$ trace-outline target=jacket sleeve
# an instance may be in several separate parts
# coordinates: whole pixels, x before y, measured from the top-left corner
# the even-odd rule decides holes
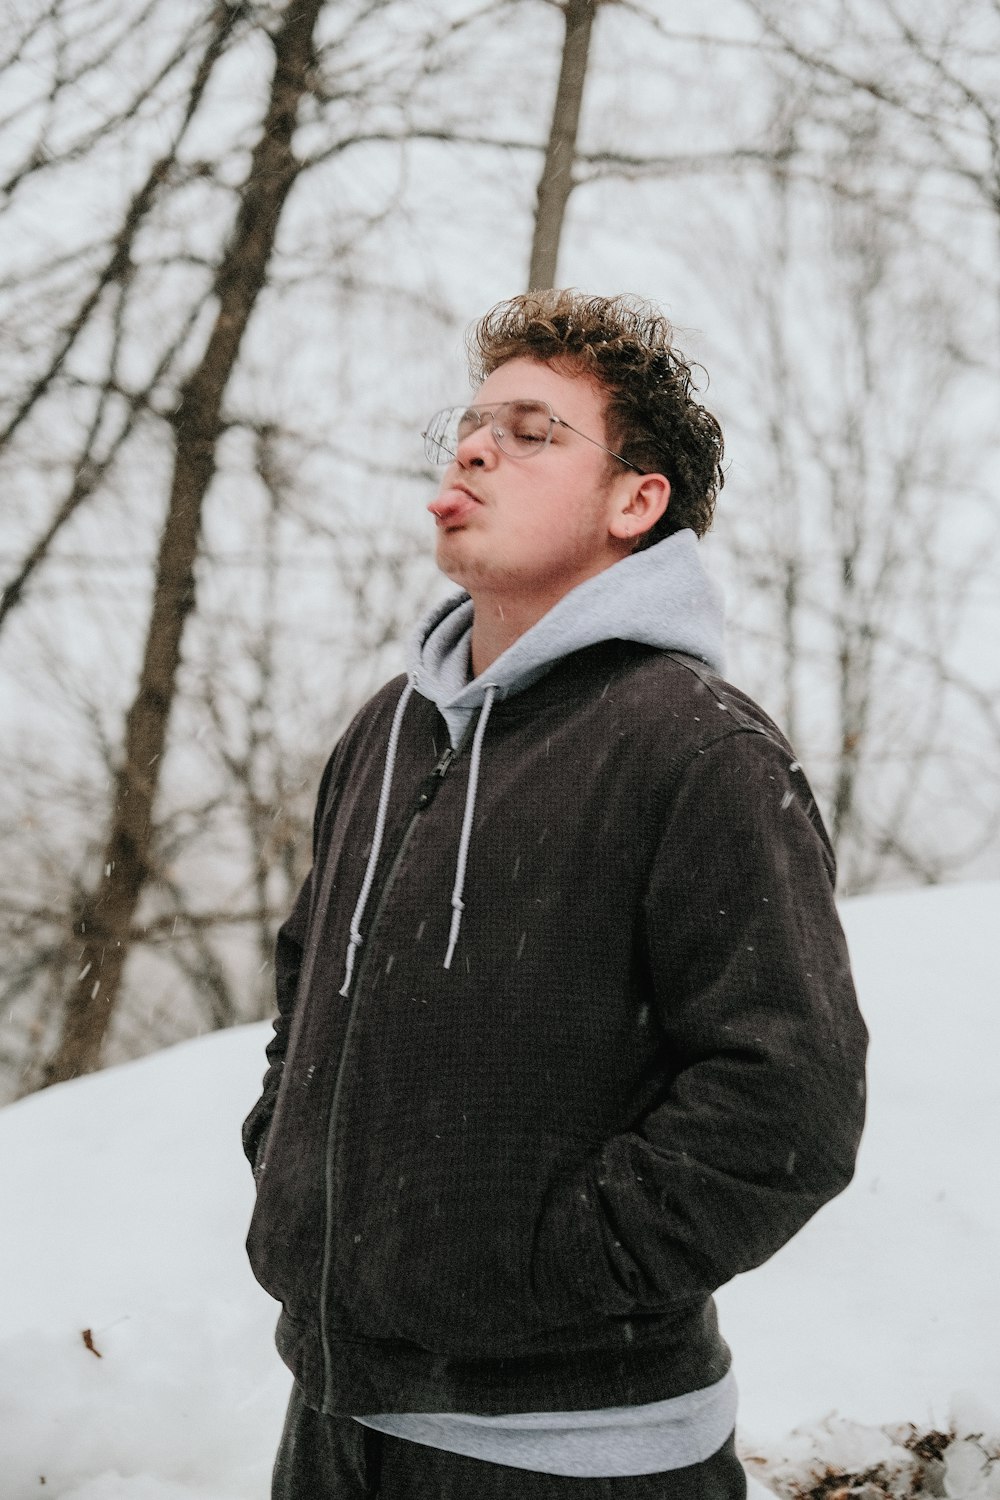
[[[256,1174],[276,1102],[286,1055],[312,904],[319,829],[331,796],[330,786],[335,757],[330,758],[321,781],[314,818],[313,839],[314,865],[300,891],[290,914],[278,931],[275,952],[275,969],[277,1012],[273,1025],[274,1033],[265,1051],[268,1067],[264,1076],[261,1095],[244,1121],[242,1129],[243,1148]]]
[[[663,818],[662,835],[647,892],[643,940],[652,996],[663,1034],[666,1094],[658,1106],[552,1190],[536,1242],[535,1285],[540,1302],[569,1316],[585,1307],[625,1316],[698,1297],[767,1259],[851,1179],[863,1121],[866,1032],[855,999],[846,945],[833,902],[833,855],[804,777],[785,746],[761,733],[737,730],[693,757]]]

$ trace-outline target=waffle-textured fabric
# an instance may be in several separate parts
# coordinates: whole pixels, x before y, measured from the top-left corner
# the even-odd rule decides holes
[[[850,1179],[862,1121],[864,1036],[833,900],[833,858],[807,783],[787,742],[756,705],[695,658],[611,639],[568,654],[520,693],[494,702],[482,744],[459,937],[450,969],[443,969],[468,780],[468,751],[447,758],[448,732],[437,708],[417,692],[398,721],[391,790],[349,994],[340,996],[356,898],[366,877],[391,728],[405,681],[390,682],[355,718],[328,765],[319,796],[314,870],[278,940],[278,1017],[262,1096],[245,1127],[259,1189],[248,1245],[256,1276],[282,1304],[277,1343],[311,1407],[330,1413],[521,1413],[638,1406],[711,1386],[730,1366],[710,1292],[766,1259]]]

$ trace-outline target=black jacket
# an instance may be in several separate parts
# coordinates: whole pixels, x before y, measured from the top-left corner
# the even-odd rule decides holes
[[[460,938],[451,970],[443,969],[468,757],[434,774],[448,739],[436,708],[416,695],[404,715],[386,831],[349,998],[339,996],[350,923],[371,843],[389,726],[403,680],[388,684],[356,717],[326,768],[317,808],[314,869],[278,939],[278,1015],[262,1096],[243,1128],[259,1191],[247,1247],[257,1279],[283,1304],[277,1344],[314,1406],[335,1412],[560,1410],[643,1404],[710,1384],[729,1366],[710,1291],[767,1258],[850,1179],[863,1117],[865,1039],[833,898],[833,857],[807,784],[786,741],[757,706],[693,659],[612,641],[569,656],[522,694],[496,704],[485,736]]]

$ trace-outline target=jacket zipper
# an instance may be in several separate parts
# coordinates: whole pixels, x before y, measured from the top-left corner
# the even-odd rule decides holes
[[[331,1386],[332,1355],[328,1325],[328,1289],[332,1265],[332,1218],[334,1191],[334,1154],[335,1130],[345,1066],[355,1013],[354,999],[364,973],[372,938],[416,825],[422,813],[431,805],[444,778],[459,752],[449,745],[421,785],[411,814],[388,871],[380,888],[348,996],[349,1010],[340,1060],[334,1085],[326,1140],[324,1240],[321,1274],[319,1317],[324,1369],[324,1403],[329,1397]]]

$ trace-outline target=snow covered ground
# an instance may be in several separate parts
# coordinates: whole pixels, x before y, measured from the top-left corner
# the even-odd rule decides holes
[[[0,1500],[266,1500],[288,1380],[271,1347],[274,1307],[248,1274],[241,1248],[253,1190],[239,1147],[239,1121],[257,1093],[267,1027],[253,1026],[211,1036],[36,1096],[0,1111]],[[1000,884],[950,887],[857,899],[843,906],[862,1002],[872,1033],[870,1124],[855,1183],[771,1263],[723,1290],[719,1300],[742,1391],[741,1445],[753,1471],[785,1491],[828,1463],[855,1472],[881,1461],[902,1471],[916,1459],[884,1425],[949,1426],[986,1439],[951,1444],[934,1480],[935,1491],[957,1500],[1000,1495],[1000,1464],[983,1457],[1000,1434],[1000,1199],[996,1161],[1000,1102]]]

